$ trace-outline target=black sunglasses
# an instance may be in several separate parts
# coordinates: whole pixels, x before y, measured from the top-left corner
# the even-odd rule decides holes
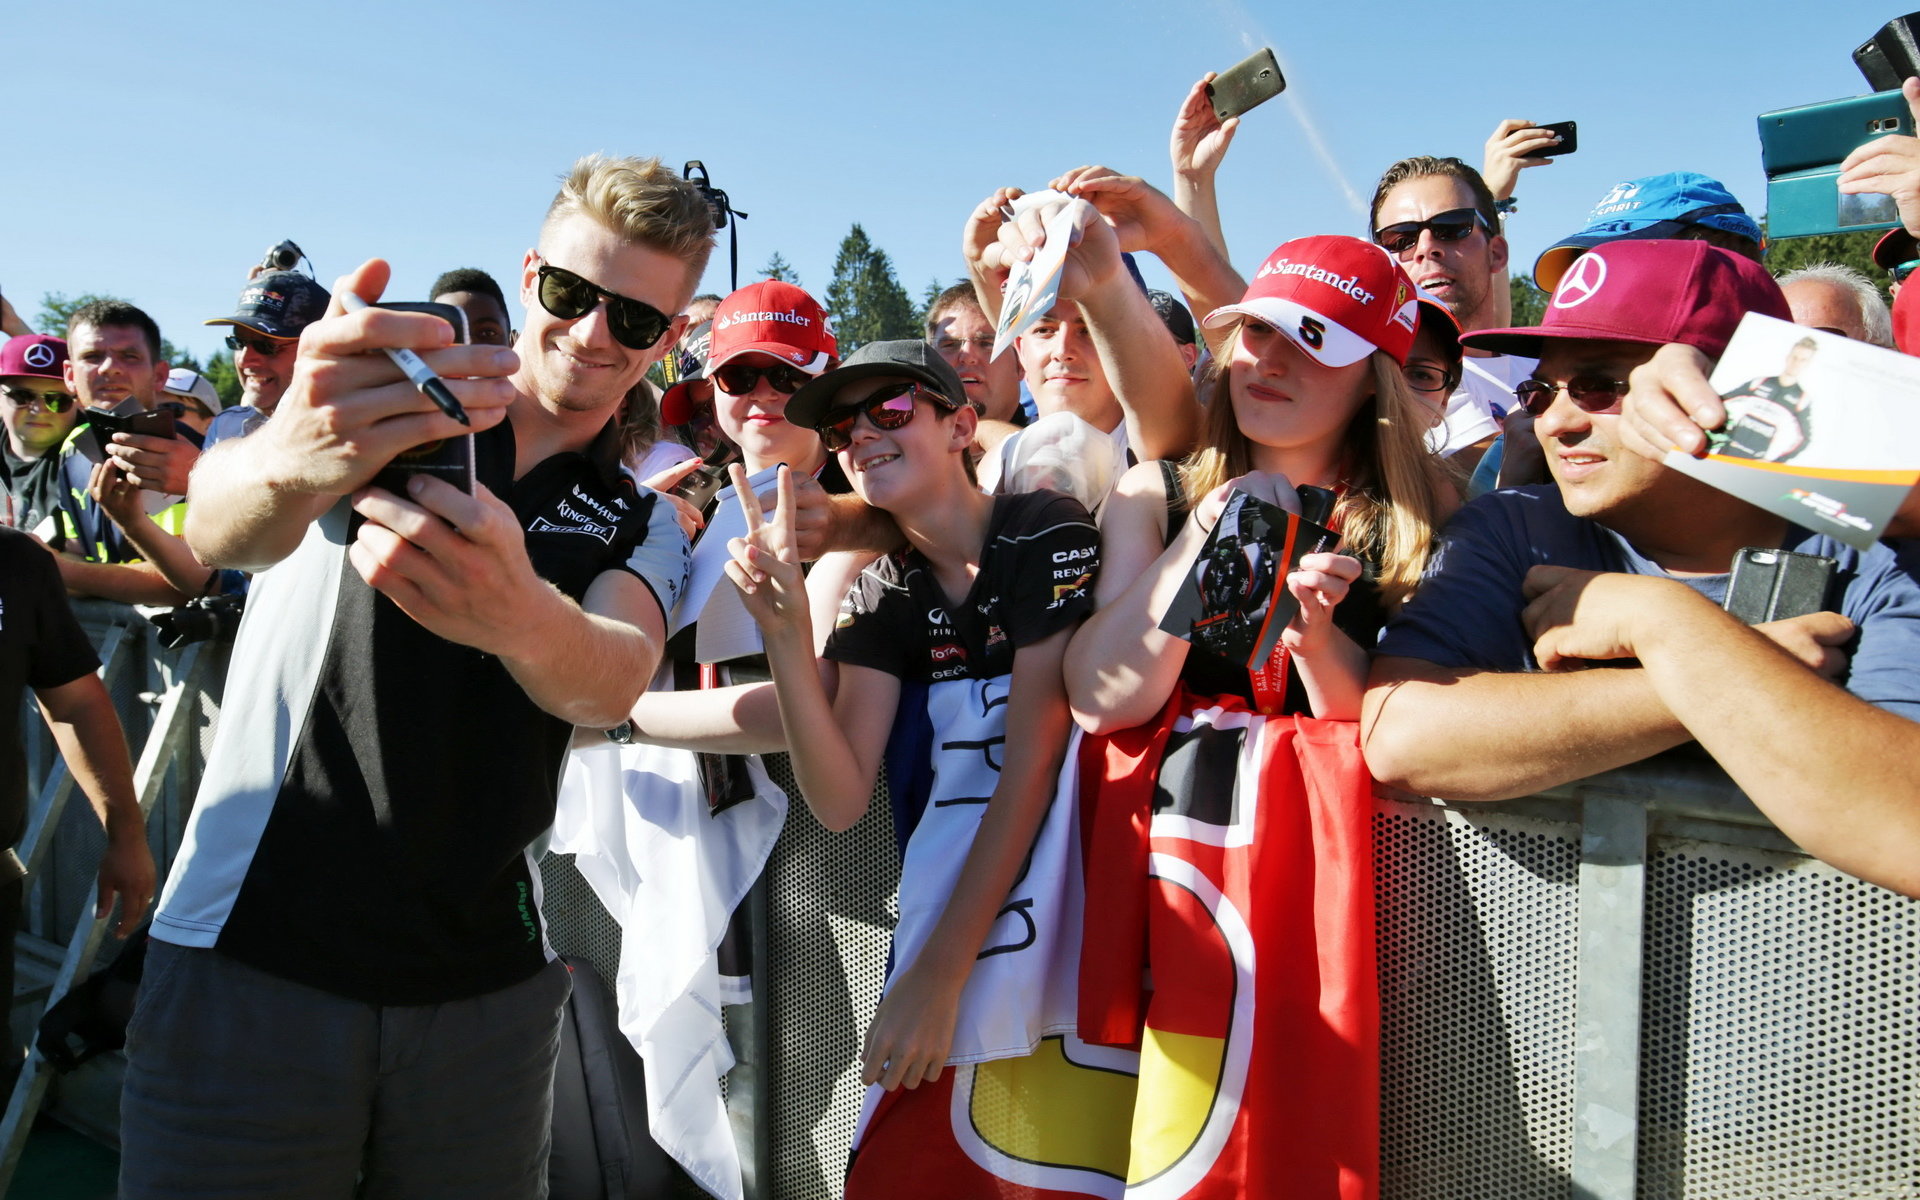
[[[236,353],[243,349],[247,349],[264,356],[272,357],[298,344],[296,339],[287,339],[283,340],[239,334],[226,336],[224,341],[229,350]]]
[[[847,406],[826,414],[816,428],[824,448],[830,452],[838,452],[851,444],[853,428],[859,416],[864,413],[877,430],[890,431],[905,427],[915,415],[915,400],[924,395],[930,400],[937,399],[915,382],[901,382],[882,387],[858,404]]]
[[[0,389],[8,401],[17,407],[31,409],[37,406],[52,414],[60,414],[75,404],[76,399],[73,395],[62,392],[36,393],[26,389],[7,386]]]
[[[1537,418],[1549,408],[1558,392],[1564,388],[1575,405],[1585,412],[1598,414],[1615,411],[1631,386],[1627,381],[1610,379],[1596,375],[1578,375],[1562,384],[1533,380],[1524,381],[1513,390],[1523,409]]]
[[[786,364],[776,363],[762,367],[733,361],[711,372],[711,378],[720,389],[732,395],[745,395],[753,390],[763,377],[778,392],[791,395],[813,377]]]
[[[1375,231],[1374,241],[1397,256],[1413,250],[1417,246],[1422,229],[1431,232],[1436,241],[1448,243],[1464,240],[1478,228],[1485,226],[1485,220],[1477,209],[1469,207],[1446,211],[1425,220],[1395,223]]]
[[[604,297],[607,307],[609,330],[617,342],[631,349],[646,350],[656,344],[670,326],[672,318],[647,303],[610,292],[572,272],[543,262],[537,269],[539,301],[548,313],[561,320],[576,320],[593,311]]]

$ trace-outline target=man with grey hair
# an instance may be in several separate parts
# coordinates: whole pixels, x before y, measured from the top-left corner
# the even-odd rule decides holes
[[[1892,321],[1889,305],[1876,285],[1857,269],[1833,262],[1820,262],[1777,276],[1777,281],[1786,296],[1796,324],[1822,330],[1883,347],[1893,347]]]
[[[666,617],[686,579],[687,541],[658,493],[637,489],[620,469],[616,417],[622,400],[673,343],[712,246],[711,216],[701,195],[656,160],[594,157],[575,163],[524,260],[520,294],[529,314],[515,348],[452,344],[448,325],[429,315],[377,309],[346,313],[342,292],[377,301],[389,268],[375,259],[338,281],[330,314],[306,328],[272,421],[206,452],[195,469],[186,538],[206,562],[256,572],[218,732],[180,851],[161,900],[129,1042],[121,1121],[122,1196],[457,1196],[509,1200],[546,1194],[552,1084],[569,975],[545,946],[531,845],[551,823],[571,728],[619,725],[661,659]],[[402,482],[375,476],[401,453],[428,443],[455,445],[471,429],[469,490],[419,472]],[[385,350],[418,351],[460,399],[467,425],[409,386]]]

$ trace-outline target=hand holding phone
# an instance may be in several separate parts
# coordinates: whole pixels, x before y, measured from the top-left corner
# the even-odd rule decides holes
[[[1241,115],[1285,90],[1286,83],[1271,48],[1264,48],[1220,74],[1207,87],[1207,93],[1217,117],[1222,121]]]

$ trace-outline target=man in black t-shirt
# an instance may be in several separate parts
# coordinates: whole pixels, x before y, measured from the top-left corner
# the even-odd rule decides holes
[[[71,611],[53,557],[24,533],[0,528],[0,836],[9,847],[19,840],[26,825],[27,771],[20,735],[22,700],[31,688],[68,768],[88,796],[108,835],[100,870],[97,915],[105,917],[116,896],[123,902],[117,933],[124,937],[137,927],[154,892],[155,872],[135,791],[127,748],[111,699],[96,673],[98,658]],[[13,931],[19,928],[23,880],[12,871],[0,884],[0,929],[7,933],[0,951],[0,996],[13,996]],[[17,1054],[0,1064],[0,1081],[18,1062]]]
[[[685,583],[686,543],[669,507],[620,472],[615,417],[622,399],[672,343],[711,248],[711,217],[701,195],[656,160],[588,158],[575,163],[522,265],[527,321],[514,350],[449,343],[446,323],[425,314],[336,308],[303,332],[291,383],[265,426],[207,451],[195,473],[186,536],[207,561],[256,572],[206,776],[154,925],[154,945],[130,1035],[122,1118],[122,1196],[319,1195],[432,1195],[508,1199],[544,1194],[552,1078],[567,977],[543,940],[532,844],[550,824],[571,727],[619,724],[659,662],[667,612]],[[369,483],[399,451],[467,431],[405,382],[383,349],[414,349],[445,379],[473,422],[476,488],[415,476],[401,495]],[[343,278],[335,290],[377,300],[389,273],[377,260]]]

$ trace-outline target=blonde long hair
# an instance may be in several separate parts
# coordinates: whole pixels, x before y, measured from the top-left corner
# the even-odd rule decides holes
[[[1374,392],[1358,409],[1343,434],[1339,481],[1343,488],[1333,516],[1344,549],[1377,563],[1382,602],[1392,612],[1413,593],[1430,555],[1436,531],[1450,505],[1452,486],[1444,467],[1427,450],[1424,439],[1426,421],[1394,358],[1377,350],[1370,355]],[[1242,327],[1236,328],[1212,366],[1200,446],[1181,464],[1181,481],[1191,502],[1226,482],[1255,469],[1253,445],[1238,425],[1231,398],[1228,364],[1239,345]]]

